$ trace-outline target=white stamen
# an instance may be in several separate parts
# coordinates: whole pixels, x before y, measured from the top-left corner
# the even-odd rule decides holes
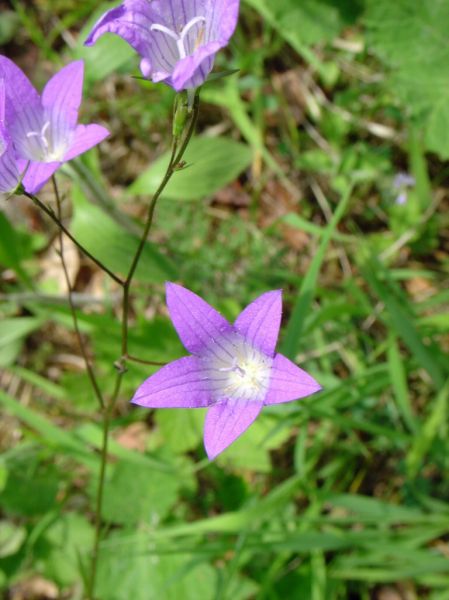
[[[263,401],[268,390],[272,365],[272,358],[262,353],[237,333],[230,333],[224,335],[213,344],[202,358],[205,379],[209,381],[212,397],[215,402],[225,398],[230,399],[252,401]]]
[[[48,129],[50,126],[50,121],[46,121],[43,126],[40,132],[32,131],[31,131],[26,134],[28,138],[34,137],[38,137],[44,148],[44,149],[46,153],[49,149],[49,143],[47,138],[46,137],[46,133]]]
[[[159,24],[152,24],[150,28],[151,31],[159,31],[163,33],[164,33],[176,41],[180,40],[179,39],[179,35],[163,25]]]
[[[196,17],[195,17],[188,22],[182,30],[180,35],[181,39],[184,39],[187,34],[193,26],[200,22],[205,23],[206,21],[205,17],[200,16]]]
[[[205,17],[198,16],[193,18],[184,26],[179,34],[167,27],[161,24],[152,24],[150,28],[151,31],[158,31],[167,35],[175,41],[176,43],[180,59],[186,58],[187,52],[184,43],[185,38],[189,32],[196,24],[201,22],[205,23],[206,21]]]

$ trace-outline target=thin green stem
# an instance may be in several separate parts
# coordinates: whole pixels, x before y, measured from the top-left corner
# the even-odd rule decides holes
[[[124,358],[128,361],[135,362],[141,364],[152,366],[163,366],[167,364],[166,362],[151,361],[143,359],[140,358],[129,354],[127,354]]]
[[[52,220],[65,235],[76,245],[78,249],[97,265],[102,270],[106,273],[117,283],[122,287],[124,284],[123,280],[109,269],[98,259],[89,252],[70,232],[63,224],[53,210],[46,205],[34,195],[24,191],[23,194],[27,197]]]
[[[95,537],[92,557],[90,577],[88,584],[87,594],[88,600],[94,600],[94,594],[97,571],[101,533],[102,511],[104,494],[109,432],[111,417],[120,392],[123,377],[126,371],[126,360],[132,360],[146,364],[158,365],[160,363],[138,359],[128,354],[128,329],[130,302],[130,287],[148,237],[153,221],[156,204],[166,186],[179,166],[194,132],[199,112],[199,97],[196,93],[190,123],[184,138],[178,150],[178,139],[173,139],[171,157],[165,174],[149,205],[147,217],[140,241],[123,285],[122,338],[122,355],[116,363],[117,373],[115,388],[107,407],[103,409],[103,435],[101,453],[101,462],[96,501],[95,528]]]
[[[178,145],[176,140],[174,140],[170,160],[165,174],[161,182],[150,203],[143,233],[138,247],[123,285],[123,303],[122,326],[122,360],[125,359],[128,353],[128,333],[129,311],[129,295],[130,287],[144,248],[152,225],[155,210],[157,202],[166,186],[179,166],[194,132],[198,116],[199,108],[199,97],[196,93],[192,111],[192,116],[188,130],[178,151]]]
[[[95,532],[94,545],[92,553],[90,578],[88,582],[87,595],[88,600],[94,600],[94,593],[99,553],[99,546],[101,537],[102,511],[108,450],[110,425],[112,413],[119,394],[124,373],[123,369],[117,373],[114,391],[108,404],[103,410],[102,443],[100,458],[100,467],[99,480],[96,499],[95,522]]]
[[[80,349],[83,357],[89,379],[100,406],[103,409],[105,405],[104,400],[92,367],[89,360],[84,342],[80,331],[76,309],[72,296],[72,289],[67,265],[64,253],[64,239],[62,226],[58,228],[59,249],[59,254],[64,275],[67,287],[67,295],[75,331]],[[55,176],[52,176],[52,181],[57,207],[57,216],[58,222],[62,224],[61,200]]]

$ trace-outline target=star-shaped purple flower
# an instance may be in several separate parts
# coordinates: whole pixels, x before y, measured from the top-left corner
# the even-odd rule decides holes
[[[108,32],[117,34],[129,43],[141,57],[140,68],[145,78],[150,78],[155,82],[163,81],[178,91],[195,88],[202,84],[213,67],[215,53],[228,44],[236,26],[239,9],[239,0],[125,0],[121,5],[108,11],[96,24],[85,42],[88,46],[94,44],[99,37]]]
[[[78,125],[78,112],[81,101],[84,71],[84,61],[74,61],[63,68],[49,80],[40,96],[25,75],[14,63],[4,56],[0,56],[0,80],[4,81],[6,100],[4,122],[17,158],[17,165],[20,172],[26,171],[22,184],[29,193],[36,193],[61,165],[96,145],[109,135],[108,130],[99,125]]]
[[[321,389],[319,384],[308,374],[282,355],[275,352],[282,314],[282,292],[278,290],[264,293],[244,309],[232,325],[213,308],[193,292],[174,283],[167,283],[166,287],[168,311],[184,347],[193,355],[171,362],[146,380],[135,393],[131,402],[149,408],[208,408],[205,424],[204,439],[206,452],[210,460],[214,459],[249,427],[260,413],[263,406],[292,401],[309,395]]]

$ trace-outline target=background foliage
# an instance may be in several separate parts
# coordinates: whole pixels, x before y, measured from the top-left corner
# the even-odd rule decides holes
[[[283,288],[285,298],[282,349],[323,383],[324,392],[300,402],[268,408],[249,431],[211,465],[202,448],[202,411],[162,410],[154,412],[132,409],[127,402],[150,368],[131,364],[114,418],[108,474],[98,592],[101,600],[198,599],[309,599],[446,600],[449,596],[448,409],[449,379],[448,195],[449,119],[449,2],[404,0],[244,0],[238,30],[228,51],[219,56],[217,68],[239,68],[239,74],[204,86],[198,134],[187,155],[188,168],[176,175],[158,207],[156,227],[144,253],[133,294],[132,353],[148,360],[169,361],[184,353],[164,308],[163,281],[178,279],[233,319],[245,304],[266,289]],[[92,520],[101,438],[95,403],[77,346],[55,250],[56,232],[24,198],[13,198],[0,213],[0,385],[0,586],[7,598],[82,598],[82,583],[93,538]],[[1,1],[0,38],[3,53],[15,60],[40,86],[59,66],[79,56],[86,60],[84,118],[106,123],[114,134],[98,149],[67,167],[59,182],[64,186],[67,223],[84,244],[115,270],[125,273],[138,238],[145,207],[163,169],[173,96],[171,89],[136,80],[137,58],[119,38],[105,37],[92,49],[81,46],[92,21],[110,5],[87,0]],[[112,362],[120,355],[117,288],[72,248],[68,250],[82,330],[100,367],[101,386],[110,391]],[[416,182],[405,203],[396,203],[395,174],[411,172]],[[54,202],[49,190],[42,199]]]

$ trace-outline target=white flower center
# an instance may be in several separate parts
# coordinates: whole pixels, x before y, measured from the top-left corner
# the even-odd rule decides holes
[[[195,25],[199,23],[205,23],[206,21],[205,17],[198,16],[191,19],[181,30],[179,34],[167,27],[161,24],[153,24],[150,28],[151,31],[158,31],[172,38],[176,43],[180,59],[185,59],[189,52],[186,49],[186,37]],[[194,40],[194,52],[202,42],[204,35],[204,24]]]
[[[202,358],[204,368],[203,372],[205,379],[209,381],[213,400],[230,399],[262,402],[268,391],[273,359],[255,348],[237,333],[230,333],[224,335],[213,343]]]
[[[42,162],[61,162],[67,150],[67,145],[64,140],[53,131],[50,120],[46,120],[40,130],[36,131],[32,130],[25,133],[30,143],[24,145],[27,148],[30,159]]]
[[[28,161],[49,163],[54,162],[63,162],[64,158],[71,146],[75,135],[75,126],[71,124],[70,120],[61,109],[44,108],[32,103],[18,113],[9,131],[18,157]]]

